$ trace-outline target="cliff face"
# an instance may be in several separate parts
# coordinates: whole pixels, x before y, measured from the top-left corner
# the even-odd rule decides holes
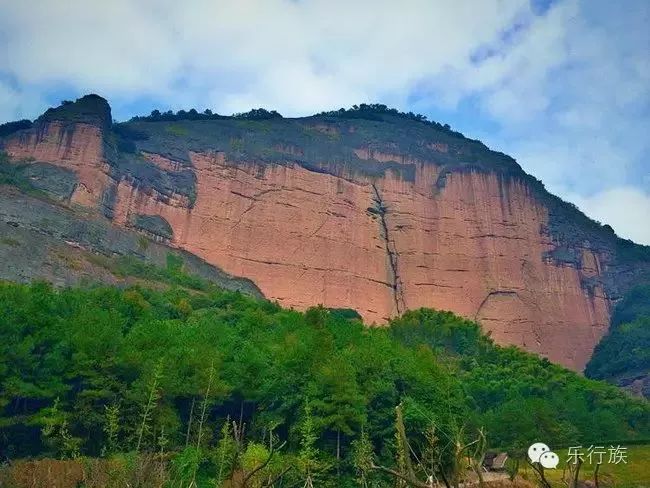
[[[33,159],[40,162],[45,162],[74,171],[78,183],[74,186],[74,191],[70,198],[70,202],[96,207],[101,203],[102,194],[109,183],[108,172],[108,165],[104,162],[102,129],[94,125],[83,123],[67,125],[59,121],[55,121],[48,123],[44,123],[35,130],[24,132],[17,137],[8,141],[6,150],[11,157],[18,159]]]
[[[5,149],[14,159],[29,158],[74,170],[78,180],[69,201],[96,209],[123,227],[137,227],[145,216],[157,216],[169,228],[167,236],[153,229],[139,229],[154,234],[171,246],[186,250],[231,274],[252,279],[267,298],[302,309],[316,304],[357,310],[367,321],[379,324],[408,309],[427,307],[450,310],[481,323],[498,343],[517,345],[580,371],[608,327],[611,304],[636,275],[649,269],[648,263],[622,263],[614,234],[571,221],[574,210],[551,198],[511,160],[465,138],[415,122],[386,117],[381,120],[341,120],[329,117],[272,121],[210,120],[178,122],[138,121],[122,125],[119,131],[93,121],[61,122],[52,114],[32,129],[16,133],[5,141]]]

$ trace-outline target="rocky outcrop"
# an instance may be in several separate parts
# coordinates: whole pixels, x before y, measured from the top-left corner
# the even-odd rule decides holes
[[[498,343],[517,345],[576,370],[582,370],[608,326],[611,305],[628,283],[650,268],[647,261],[624,261],[619,255],[618,238],[592,223],[584,224],[572,209],[547,194],[538,182],[524,174],[514,161],[453,133],[402,120],[356,121],[311,118],[254,122],[227,120],[173,123],[140,121],[124,126],[139,137],[133,138],[128,165],[110,144],[111,128],[79,122],[67,127],[56,119],[10,136],[4,147],[13,158],[30,158],[74,170],[79,181],[71,200],[105,212],[117,225],[138,228],[179,249],[185,250],[233,275],[252,279],[267,298],[301,309],[317,304],[357,310],[369,323],[381,324],[405,310],[426,307],[450,310],[481,323]],[[187,189],[177,192],[172,180],[182,173]],[[156,173],[155,181],[143,175],[143,168]]]
[[[72,202],[88,206],[98,206],[101,202],[103,193],[109,184],[108,167],[104,159],[103,142],[103,133],[101,128],[95,125],[84,123],[67,124],[61,121],[42,122],[32,130],[22,132],[7,141],[5,145],[5,151],[16,160],[28,159],[47,163],[74,171],[77,178],[77,183],[70,197]]]
[[[182,265],[184,272],[217,284],[225,289],[236,290],[257,297],[262,296],[258,288],[248,279],[231,276],[216,267],[181,249],[171,249],[132,230],[113,225],[108,221],[41,198],[37,198],[21,193],[15,188],[0,185],[0,278],[18,282],[26,282],[39,278],[61,286],[86,285],[91,283],[130,284],[140,283],[138,273],[122,271],[122,259],[134,259],[144,270],[148,265],[165,270],[171,256]],[[146,286],[160,286],[162,281],[159,276],[144,276]]]

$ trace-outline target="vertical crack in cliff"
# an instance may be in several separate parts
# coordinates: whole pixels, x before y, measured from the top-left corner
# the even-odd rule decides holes
[[[374,210],[379,217],[381,226],[380,233],[381,237],[384,241],[386,251],[387,255],[391,274],[390,285],[393,291],[393,297],[397,313],[401,314],[405,309],[403,293],[403,287],[399,273],[398,266],[398,255],[394,241],[390,237],[386,217],[388,212],[388,208],[382,198],[375,184],[371,184],[374,194],[373,200],[375,204]]]

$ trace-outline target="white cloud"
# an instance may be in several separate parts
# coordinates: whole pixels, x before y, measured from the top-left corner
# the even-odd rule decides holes
[[[554,8],[544,22],[536,23],[537,34],[521,41],[516,49],[522,58],[531,61],[541,54],[533,45],[551,53],[544,58],[544,62],[534,63],[519,76],[508,77],[497,89],[489,89],[481,100],[499,122],[502,130],[497,134],[485,134],[485,139],[516,157],[525,169],[543,180],[551,191],[570,201],[581,202],[590,216],[609,224],[621,235],[648,242],[643,231],[634,229],[634,225],[643,227],[643,221],[631,224],[630,215],[642,216],[647,209],[641,196],[650,193],[650,56],[650,32],[647,28],[650,6],[647,2],[629,1],[626,10],[611,2],[583,1],[564,3],[562,9]],[[626,202],[626,206],[614,204],[615,195]],[[604,211],[604,205],[611,205],[611,211]]]
[[[471,77],[470,87],[483,92],[483,105],[494,118],[505,123],[517,124],[533,120],[549,107],[551,94],[548,89],[553,70],[565,64],[570,55],[567,48],[566,39],[571,29],[571,23],[578,10],[577,1],[568,0],[549,11],[547,15],[530,21],[524,35],[520,36],[515,44],[501,46],[501,54],[490,58],[476,68],[476,74]]]
[[[40,113],[45,105],[45,103],[38,93],[34,93],[28,94],[3,82],[0,79],[0,123],[4,121],[9,121],[33,117],[33,114]]]
[[[90,2],[82,0],[71,0],[67,2],[26,0],[19,2],[2,1],[2,29],[6,38],[5,48],[0,55],[0,65],[20,82],[25,84],[44,85],[51,83],[64,83],[85,91],[89,90],[131,93],[154,90],[162,80],[163,86],[178,67],[179,59],[173,36],[162,22],[157,22],[145,2],[122,0],[107,2]]]
[[[45,106],[43,98],[58,87],[80,94],[97,91],[119,107],[144,99],[158,103],[161,108],[208,107],[223,113],[247,110],[254,106],[273,108],[286,115],[301,115],[367,101],[378,101],[404,109],[425,111],[434,107],[452,112],[468,100],[473,110],[462,109],[458,118],[480,118],[491,128],[489,133],[471,134],[516,157],[522,165],[562,197],[592,202],[613,188],[629,188],[647,194],[650,187],[650,139],[650,34],[647,28],[650,6],[646,0],[629,0],[625,8],[606,0],[557,0],[544,15],[537,15],[527,0],[354,0],[187,0],[114,0],[107,2],[80,0],[0,0],[0,119],[39,115]],[[622,233],[627,232],[627,216],[612,211],[601,219]],[[629,199],[629,205],[642,205],[642,199]],[[417,108],[409,102],[416,95]]]
[[[114,0],[110,2],[26,0],[1,4],[0,28],[6,33],[6,50],[0,52],[0,66],[22,84],[46,86],[62,82],[81,91],[98,91],[110,97],[153,96],[170,100],[194,98],[197,103],[210,91],[218,105],[231,106],[254,99],[289,113],[304,113],[366,100],[405,98],[416,82],[436,76],[452,68],[466,73],[470,54],[482,44],[491,43],[519,16],[531,14],[527,0],[461,0],[433,2],[426,0],[366,0],[351,2],[340,0],[291,1],[287,0],[196,0],[185,2],[142,0]],[[201,88],[192,94],[185,91],[187,81]]]
[[[581,210],[591,217],[604,223],[609,222],[616,222],[615,230],[619,236],[630,239],[639,243],[650,245],[650,194],[633,187],[615,187],[588,197],[583,197],[575,194],[571,199]]]
[[[20,103],[18,92],[6,84],[0,83],[0,120],[12,120],[17,117]]]

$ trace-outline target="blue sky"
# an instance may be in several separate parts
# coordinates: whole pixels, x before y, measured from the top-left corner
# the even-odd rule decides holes
[[[37,117],[48,106],[92,92],[108,97],[117,120],[158,109],[209,108],[220,113],[231,113],[261,106],[295,116],[366,102],[378,102],[427,115],[516,158],[527,171],[544,181],[551,191],[576,204],[593,218],[611,224],[619,235],[650,245],[650,3],[646,0],[609,1],[597,0],[355,0],[114,0],[107,2],[80,0],[0,0],[0,121]]]

